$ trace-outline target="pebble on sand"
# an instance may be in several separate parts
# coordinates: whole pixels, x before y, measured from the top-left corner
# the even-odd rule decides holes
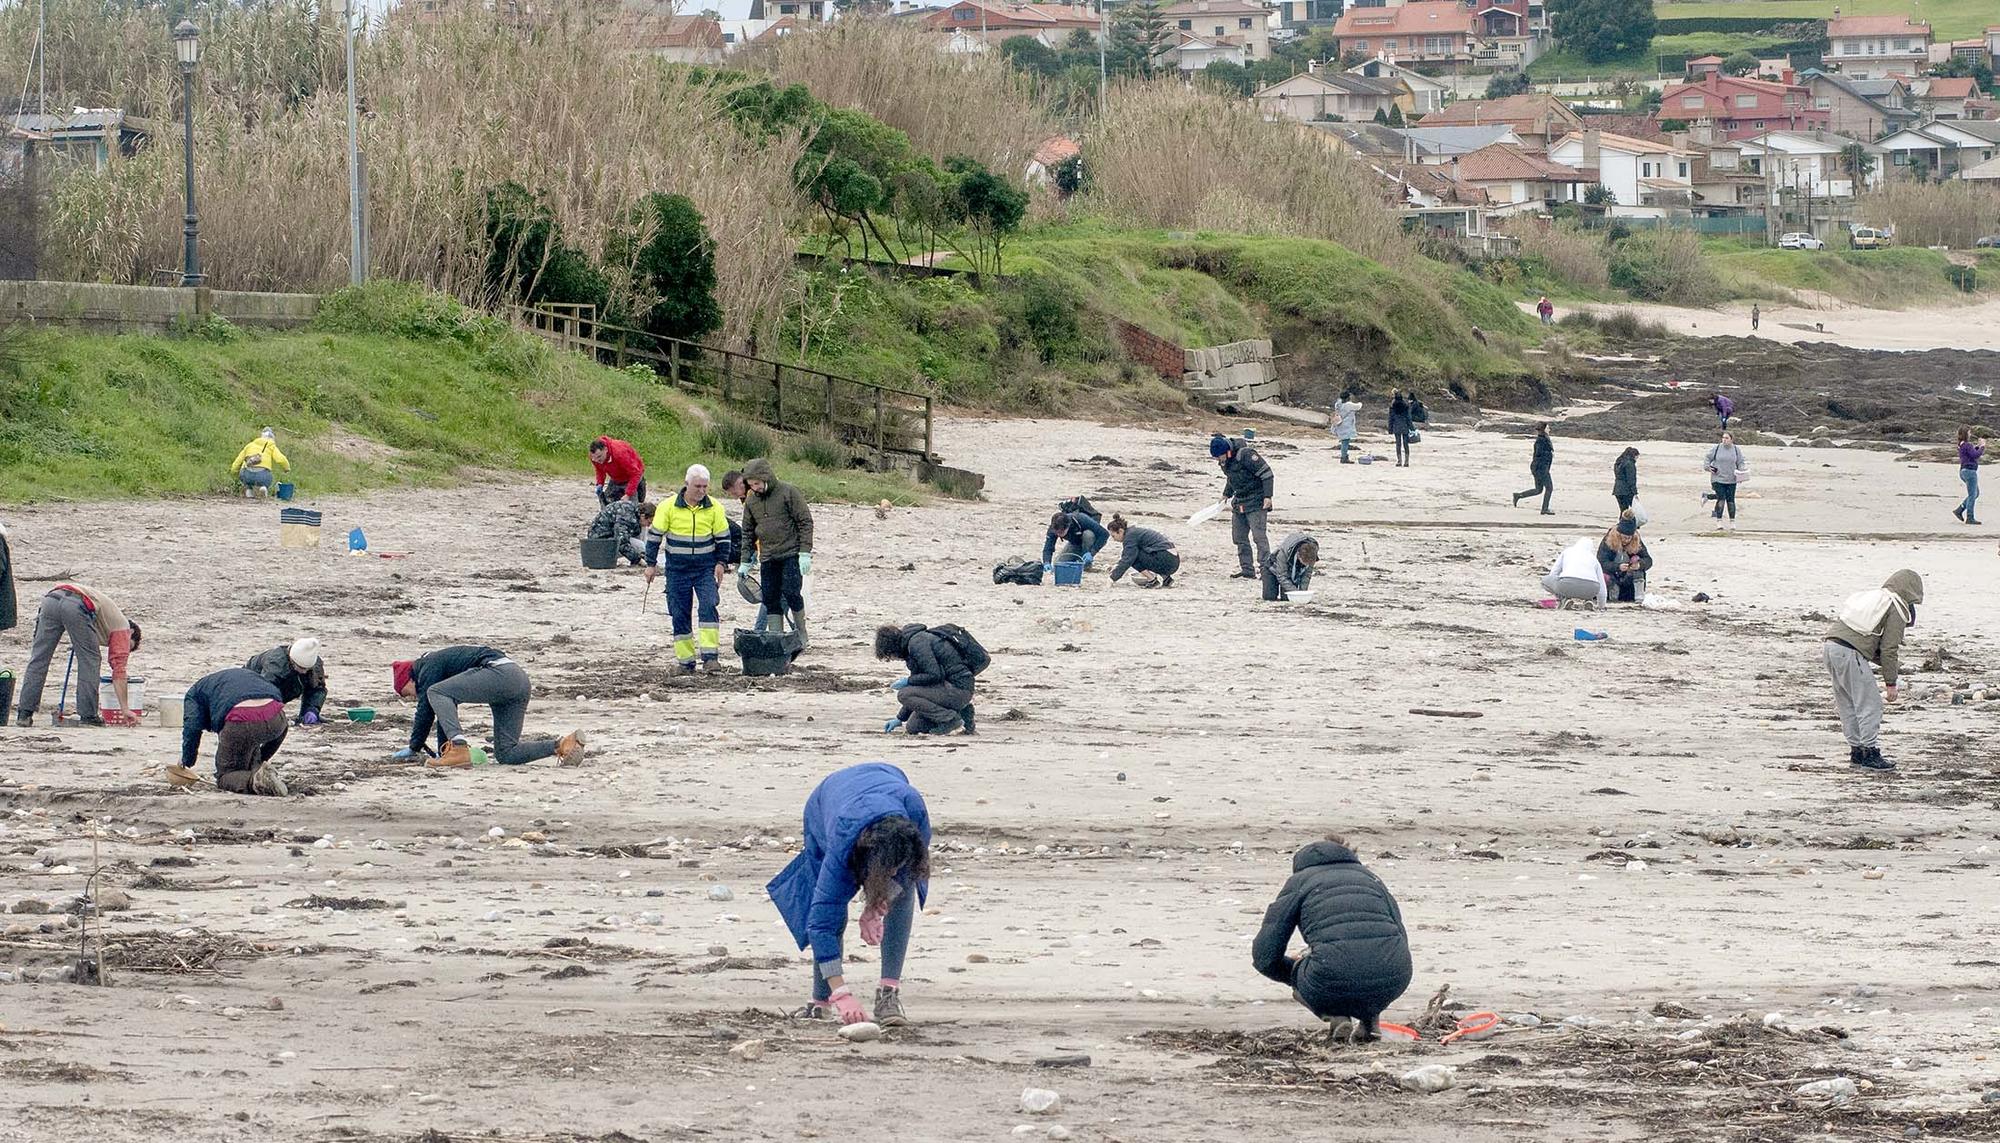
[[[863,1021],[843,1026],[839,1031],[840,1037],[851,1042],[868,1042],[880,1039],[882,1035],[882,1029],[879,1024],[869,1021]]]
[[[718,884],[710,887],[707,894],[709,900],[717,902],[725,902],[733,900],[734,894],[727,886]]]
[[[1852,1079],[1845,1077],[1837,1077],[1828,1079],[1810,1082],[1798,1088],[1796,1094],[1803,1097],[1818,1099],[1828,1099],[1837,1104],[1844,1104],[1854,1099],[1858,1094],[1858,1087]]]
[[[760,1060],[764,1057],[766,1050],[766,1042],[760,1038],[742,1041],[733,1045],[729,1050],[729,1056],[741,1062],[752,1062]]]
[[[1023,1112],[1029,1114],[1053,1114],[1062,1110],[1062,1102],[1058,1091],[1030,1087],[1023,1090],[1020,1099],[1020,1107]]]
[[[1433,1094],[1447,1090],[1455,1085],[1455,1069],[1445,1065],[1433,1064],[1417,1068],[1405,1073],[1398,1078],[1398,1086],[1409,1091],[1427,1094]]]

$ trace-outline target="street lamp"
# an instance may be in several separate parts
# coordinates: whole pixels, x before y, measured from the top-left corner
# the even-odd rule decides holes
[[[184,247],[184,268],[182,286],[187,287],[199,286],[201,279],[197,247],[197,217],[195,199],[193,114],[193,73],[200,54],[200,32],[196,25],[184,19],[171,32],[183,79],[185,183]]]
[[[363,210],[358,152],[358,119],[355,80],[355,39],[354,16],[355,0],[334,0],[335,8],[343,26],[345,40],[349,191],[350,199],[350,285],[361,285],[366,279],[366,258],[363,235]]]

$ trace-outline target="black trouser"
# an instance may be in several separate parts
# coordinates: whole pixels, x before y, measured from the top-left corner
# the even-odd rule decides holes
[[[763,560],[760,566],[760,583],[763,605],[771,617],[780,617],[805,610],[802,592],[803,578],[799,570],[798,555]]]
[[[1398,465],[1408,465],[1410,452],[1409,443],[1409,429],[1399,429],[1394,432],[1395,454]]]
[[[902,708],[901,717],[908,733],[919,734],[952,727],[954,723],[962,721],[962,711],[971,704],[974,691],[945,684],[907,686],[896,693]]]
[[[1132,564],[1133,570],[1154,573],[1170,578],[1180,569],[1181,562],[1176,552],[1170,551],[1151,553],[1143,552],[1137,555]]]
[[[1736,515],[1736,505],[1735,500],[1736,486],[1735,482],[1712,482],[1716,503],[1713,518],[1722,519],[1726,506],[1729,518],[1733,520]]]
[[[221,790],[238,793],[252,792],[251,780],[256,768],[276,755],[288,732],[288,724],[283,712],[266,720],[226,722],[219,733],[216,757],[216,785]]]
[[[1630,509],[1636,498],[1636,494],[1627,494],[1614,492],[1614,498],[1621,513]]]
[[[598,489],[598,498],[602,507],[614,501],[626,498],[627,486],[624,482],[608,481]],[[642,503],[646,500],[647,485],[643,475],[637,483],[636,500]]]
[[[1516,495],[1516,500],[1531,498],[1538,493],[1543,495],[1542,510],[1549,511],[1554,487],[1550,470],[1535,467],[1530,472],[1536,483],[1534,488]]]

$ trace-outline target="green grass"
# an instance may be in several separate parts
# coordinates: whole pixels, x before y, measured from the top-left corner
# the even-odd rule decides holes
[[[302,493],[349,492],[388,486],[443,486],[508,473],[589,477],[587,443],[603,433],[631,440],[663,479],[695,460],[715,461],[699,444],[705,411],[640,373],[604,368],[549,348],[490,319],[468,317],[454,305],[392,284],[368,287],[363,304],[330,304],[327,329],[272,335],[211,328],[208,336],[177,337],[46,332],[31,337],[24,362],[0,373],[0,503],[202,494],[233,490],[227,464],[264,425],[274,426]],[[788,463],[784,473],[815,499],[915,501],[914,487],[901,477],[816,470]]]
[[[1649,49],[1594,63],[1586,61],[1579,53],[1561,49],[1546,53],[1528,67],[1529,76],[1542,80],[1593,77],[1627,77],[1637,79],[1653,79],[1659,76],[1659,56],[1683,56],[1691,58],[1710,53],[1725,57],[1739,51],[1752,52],[1785,41],[1782,37],[1759,33],[1699,32],[1655,37]]]
[[[1704,249],[1726,288],[1737,298],[1778,297],[1786,291],[1827,294],[1849,303],[1878,308],[1899,308],[1963,296],[1947,277],[1950,262],[1941,254],[1927,249],[1902,247],[1871,251],[1839,250],[1799,251],[1770,248],[1750,239],[1733,239],[1705,241]],[[1982,259],[1980,291],[1994,289],[1986,261]]]
[[[1675,0],[1655,0],[1655,13],[1662,18],[1725,17],[1776,17],[1800,21],[1830,18],[1836,6],[1846,15],[1906,15],[1931,21],[1936,36],[1942,39],[1969,39],[1979,36],[1986,25],[2000,23],[2000,13],[1991,0],[1926,0],[1919,6],[1907,0],[1707,0],[1703,2],[1679,2]]]

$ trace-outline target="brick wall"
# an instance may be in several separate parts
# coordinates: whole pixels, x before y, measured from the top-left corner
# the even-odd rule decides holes
[[[1182,347],[1128,322],[1113,317],[1113,323],[1119,342],[1131,358],[1154,369],[1164,379],[1179,383],[1185,370],[1185,352]]]

